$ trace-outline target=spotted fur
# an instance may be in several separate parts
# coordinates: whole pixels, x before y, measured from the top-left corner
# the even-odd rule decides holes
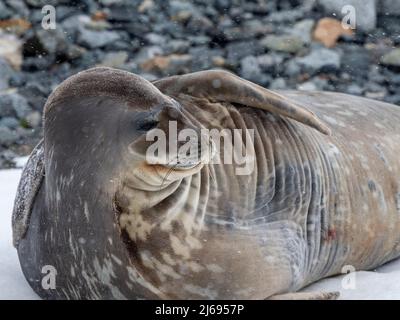
[[[33,288],[44,298],[98,299],[102,298],[261,299],[294,292],[317,280],[340,273],[344,265],[352,265],[358,270],[372,269],[400,255],[399,173],[400,165],[397,154],[400,149],[400,110],[393,105],[338,93],[316,92],[271,92],[226,72],[212,71],[172,77],[152,83],[128,73],[101,68],[79,74],[60,86],[46,104],[44,148],[45,177],[35,192],[27,231],[17,246],[23,271]],[[249,175],[235,176],[235,165],[201,163],[193,168],[182,170],[146,163],[142,153],[147,146],[141,134],[131,128],[133,119],[141,112],[159,110],[160,127],[173,118],[183,127],[233,130],[250,128],[255,130],[255,170]],[[46,291],[40,288],[40,265],[53,264],[61,276],[56,290]],[[18,197],[31,199],[31,193],[20,190]],[[336,294],[320,295],[332,297]]]

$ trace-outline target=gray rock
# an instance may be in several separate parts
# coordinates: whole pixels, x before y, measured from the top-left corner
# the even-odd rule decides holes
[[[19,136],[15,131],[11,130],[7,127],[0,127],[0,145],[7,146],[9,146],[14,143],[19,139]]]
[[[196,13],[192,15],[187,25],[187,29],[192,32],[197,32],[204,33],[212,31],[214,27],[214,25],[212,21],[205,16],[201,14],[197,11]]]
[[[393,72],[389,69],[382,69],[384,78],[385,76],[386,81],[388,81],[391,85],[396,86],[400,86],[400,73]]]
[[[207,36],[203,35],[199,35],[197,36],[188,36],[187,39],[190,42],[191,46],[201,46],[209,44],[211,41],[211,39]]]
[[[298,22],[291,28],[288,31],[290,34],[301,39],[303,43],[308,44],[311,42],[312,38],[312,31],[315,24],[315,21],[312,19],[306,19]]]
[[[118,33],[114,31],[94,31],[83,28],[81,28],[78,37],[78,43],[87,48],[92,49],[99,48],[111,43],[119,39],[120,37]]]
[[[352,75],[367,77],[368,75],[369,67],[371,64],[372,60],[370,56],[369,51],[362,46],[352,44],[347,45],[343,45],[340,47],[343,51],[342,57],[341,70],[348,73]]]
[[[56,0],[25,0],[27,4],[28,4],[33,7],[38,7],[42,8],[43,6],[48,5],[57,6],[59,2]]]
[[[264,54],[257,57],[258,61],[259,64],[261,69],[266,72],[273,72],[282,64],[284,60],[284,56],[280,54],[276,53],[267,53],[269,54]]]
[[[1,58],[0,59],[0,91],[7,89],[9,85],[9,82],[14,73],[12,69],[6,61]]]
[[[56,9],[56,16],[59,21],[62,21],[71,16],[76,15],[80,13],[79,8],[80,7],[72,7],[68,6],[58,5]],[[42,16],[43,18],[43,13]]]
[[[55,61],[55,57],[53,55],[47,56],[49,55],[43,56],[45,55],[40,55],[36,57],[29,57],[25,58],[23,62],[22,69],[29,72],[36,71],[44,70],[49,68],[53,65]]]
[[[18,127],[19,125],[19,121],[13,117],[7,116],[6,117],[0,118],[0,127],[6,127],[10,129],[14,129]]]
[[[350,84],[346,89],[347,93],[355,95],[362,95],[363,91],[363,90],[359,85],[352,83],[354,84]]]
[[[276,51],[291,53],[296,53],[300,51],[304,47],[304,43],[300,37],[292,35],[283,35],[279,36],[275,35],[270,35],[261,40],[262,45],[269,50]]]
[[[172,55],[170,61],[169,66],[163,72],[164,75],[171,75],[187,73],[191,72],[192,68],[192,56],[188,54],[183,54],[185,55]]]
[[[80,57],[86,53],[86,49],[80,46],[75,45],[73,44],[69,44],[67,50],[65,53],[67,58],[70,60],[76,59]]]
[[[149,44],[153,45],[157,45],[161,46],[165,44],[167,40],[164,36],[154,33],[149,33],[144,36],[144,37],[148,42]]]
[[[381,15],[379,18],[379,27],[382,27],[387,34],[392,36],[391,37],[395,43],[399,44],[400,42],[400,30],[399,15],[388,15],[384,14],[386,15]]]
[[[29,105],[27,100],[22,96],[18,94],[12,94],[8,96],[10,96],[11,100],[15,113],[18,118],[22,119],[28,115],[30,113],[31,109]]]
[[[375,65],[371,65],[368,72],[368,78],[372,81],[376,83],[383,84],[387,83],[387,77],[383,74],[382,73],[383,70]]]
[[[80,14],[82,15],[75,15],[64,20],[61,24],[62,27],[66,33],[68,39],[74,40],[76,39],[77,44],[80,44],[90,49],[99,48],[111,43],[120,39],[121,37],[119,33],[115,31],[110,31],[104,30],[110,27],[108,23],[104,21],[93,21],[89,16]]]
[[[395,104],[400,106],[400,94],[394,94],[396,95],[392,95],[385,97],[385,99],[384,100],[389,103]]]
[[[134,37],[143,37],[143,35],[148,33],[152,31],[152,25],[149,24],[151,23],[145,23],[140,21],[134,20],[123,24],[123,29]],[[170,31],[176,31],[174,30],[179,29],[175,23],[175,28],[172,27],[172,21],[168,21],[161,27],[169,29],[165,26],[167,25],[171,25]],[[161,28],[157,33],[162,34],[166,34],[169,32]],[[156,26],[153,27],[156,28]]]
[[[190,44],[188,41],[182,40],[171,40],[166,43],[164,47],[164,50],[166,54],[176,53],[180,53],[180,54],[188,52],[189,48],[190,48]]]
[[[246,56],[263,54],[265,51],[263,47],[258,40],[251,40],[250,41],[246,41],[234,42],[230,43],[226,46],[227,56],[227,61],[230,65],[235,66],[239,65],[240,61]]]
[[[340,20],[347,15],[342,13],[342,8],[347,5],[353,6],[355,8],[356,22],[356,27],[363,31],[368,31],[372,30],[376,27],[377,19],[377,9],[376,0],[319,0],[319,4],[324,8],[326,13],[330,15],[335,14]]]
[[[388,93],[387,89],[383,86],[382,85],[369,81],[371,82],[367,82],[365,86],[365,96],[372,99],[383,99]]]
[[[386,65],[396,67],[400,67],[400,48],[398,48],[392,50],[386,54],[381,58],[381,63]]]
[[[286,79],[285,81],[285,79],[280,77],[281,78],[274,79],[269,86],[269,89],[274,90],[278,90],[287,89]]]
[[[279,23],[286,22],[292,22],[301,19],[305,13],[301,10],[297,9],[295,10],[284,10],[272,12],[266,19],[267,22]]]
[[[6,19],[10,18],[12,14],[10,10],[7,8],[3,2],[0,2],[0,19]]]
[[[231,20],[227,20],[230,22],[222,21],[217,27],[216,33],[217,35],[216,39],[219,39],[225,42],[242,41],[250,39],[248,38],[253,38],[253,37],[245,35],[242,26],[235,25],[231,25]]]
[[[135,51],[135,47],[137,49],[140,47],[135,40],[139,40],[137,39],[133,40],[135,41],[127,41],[119,40],[112,42],[108,44],[104,47],[101,49],[104,50],[105,52],[114,51],[124,51],[128,52]]]
[[[29,10],[24,1],[18,0],[5,0],[5,1],[8,6],[9,7],[13,9],[16,14],[16,16],[23,18],[28,18],[30,14]]]
[[[108,18],[106,18],[110,21],[125,22],[133,21],[136,20],[138,15],[137,8],[140,4],[141,1],[135,0],[133,1],[127,1],[122,4],[114,4],[109,6]]]
[[[64,30],[60,26],[54,30],[50,30],[40,29],[36,32],[36,35],[40,43],[40,44],[47,53],[52,54],[59,53],[63,53],[67,52],[68,48],[68,44]]]
[[[16,116],[19,120],[24,118],[32,111],[27,101],[24,97],[17,93],[10,93],[6,94],[0,94],[0,108],[2,116]]]
[[[8,95],[0,95],[0,118],[5,117],[14,117],[15,113],[13,107],[5,97]]]
[[[163,49],[159,46],[146,46],[148,47],[144,47],[141,49],[139,51],[134,57],[134,62],[137,64],[139,64],[150,59],[155,57],[156,56],[160,56],[164,55],[164,53]]]
[[[141,73],[141,76],[147,80],[150,81],[155,81],[159,79],[159,76],[149,73]]]
[[[274,31],[273,26],[273,25],[264,22],[259,20],[253,19],[255,20],[248,20],[243,22],[242,26],[242,30],[245,34],[248,37],[252,38],[265,35]]]
[[[18,156],[18,155],[9,149],[2,150],[1,145],[0,148],[0,168],[4,168],[6,169],[11,168],[15,168],[16,166],[14,159]]]
[[[120,68],[124,65],[128,58],[128,56],[127,52],[123,51],[118,51],[120,52],[110,52],[106,54],[100,65],[105,67]]]
[[[314,91],[318,90],[316,84],[311,81],[308,81],[297,85],[297,89],[301,91]]]
[[[40,84],[38,83],[29,82],[23,87],[18,90],[19,93],[23,96],[28,99],[30,104],[33,108],[35,110],[40,111],[42,110],[47,98],[49,94],[44,94],[40,88]]]
[[[40,25],[42,21],[44,15],[41,11],[41,9],[30,9],[30,13],[29,20],[31,23]]]
[[[254,82],[261,84],[265,84],[269,80],[267,76],[263,74],[259,64],[259,60],[254,56],[248,56],[244,58],[243,58],[240,63],[240,74],[242,77]]]
[[[222,57],[223,55],[223,51],[219,49],[211,49],[207,46],[200,46],[198,47],[192,47],[189,51],[189,53],[192,57],[192,70],[194,71],[198,71],[208,69],[214,67],[213,63],[213,59],[216,57]]]
[[[339,53],[333,50],[328,49],[324,48],[320,48],[314,49],[311,53],[304,57],[300,58],[296,58],[294,61],[307,71],[312,73],[319,72],[327,72],[334,71],[340,68],[341,62],[341,57]]]
[[[297,89],[299,90],[306,91],[310,91],[323,90],[327,87],[327,83],[328,83],[326,79],[322,79],[318,77],[315,77],[303,83],[297,85]]]
[[[80,15],[75,15],[68,18],[61,22],[61,25],[64,31],[65,31],[67,35],[70,39],[75,40],[80,30],[86,27],[86,25],[90,19],[90,17],[85,15],[79,14]]]
[[[385,15],[387,14],[400,16],[400,1],[396,0],[379,0],[381,1],[380,12],[381,13]]]
[[[169,12],[170,16],[178,16],[180,13],[185,12],[186,12],[191,15],[190,16],[196,13],[196,8],[189,2],[176,0],[172,0],[169,4]]]
[[[10,87],[22,87],[26,82],[26,74],[23,72],[14,72],[9,80],[9,83]],[[1,66],[0,69],[1,70]],[[0,72],[1,74],[1,71]]]
[[[124,0],[99,0],[100,3],[105,6],[109,6],[118,4],[119,5],[124,3]]]
[[[302,71],[302,69],[300,65],[297,60],[298,59],[292,59],[288,61],[283,72],[288,78],[293,78],[298,76]]]

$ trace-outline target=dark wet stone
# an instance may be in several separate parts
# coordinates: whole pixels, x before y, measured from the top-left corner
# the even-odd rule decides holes
[[[11,9],[10,11],[3,2],[0,2],[0,19],[7,19],[11,17],[12,15]]]
[[[28,18],[30,14],[30,12],[27,6],[24,1],[18,0],[6,0],[5,2],[9,8],[13,10],[14,11],[16,15],[15,15],[12,17]]]
[[[263,73],[258,59],[254,56],[248,56],[244,58],[243,58],[240,63],[240,75],[244,78],[259,84],[265,85],[269,82],[270,78],[267,76],[268,75]]]
[[[12,130],[13,130],[19,126],[19,122],[16,118],[9,116],[5,116],[7,117],[1,117],[0,120],[0,127],[6,127]]]
[[[9,146],[12,144],[17,142],[19,138],[19,136],[16,132],[15,130],[11,130],[10,128],[6,127],[0,127],[0,145],[5,146]]]
[[[340,68],[341,62],[341,55],[336,51],[324,48],[316,48],[310,52],[307,56],[300,58],[296,58],[295,60],[298,65],[306,71],[311,73],[324,72],[329,72],[336,71]]]
[[[261,42],[254,40],[250,40],[252,41],[248,41],[232,42],[226,46],[227,56],[227,61],[230,65],[234,66],[238,66],[243,58],[250,55],[259,55],[265,53],[264,47],[259,43]]]
[[[15,73],[8,63],[4,60],[0,58],[0,91],[1,91],[9,87],[9,83],[11,78],[15,75]]]
[[[371,63],[371,57],[368,51],[363,46],[351,45],[343,45],[340,47],[343,51],[342,57],[341,70],[342,70],[350,74],[358,77],[362,77],[367,78],[368,74],[369,67]]]
[[[192,57],[192,65],[193,71],[197,71],[202,70],[209,69],[214,67],[214,64],[213,59],[216,57],[220,57],[224,55],[223,50],[219,49],[211,49],[206,46],[202,46],[198,47],[190,48],[189,53]]]
[[[29,114],[31,110],[27,100],[24,97],[17,93],[7,93],[5,94],[0,94],[0,116],[4,117],[9,116],[16,117],[19,119],[25,118]]]

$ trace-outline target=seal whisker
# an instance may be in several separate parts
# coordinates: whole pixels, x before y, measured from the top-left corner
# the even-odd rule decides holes
[[[163,185],[164,185],[164,183],[171,173],[177,166],[179,164],[176,164],[170,168],[169,169],[165,176],[164,177],[160,186],[160,190],[161,190]],[[171,160],[168,164],[169,164],[173,161]]]

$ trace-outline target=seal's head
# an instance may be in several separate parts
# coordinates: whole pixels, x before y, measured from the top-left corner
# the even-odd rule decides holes
[[[47,154],[55,161],[48,162],[56,164],[58,160],[72,164],[70,169],[79,170],[83,176],[97,167],[102,167],[102,171],[115,172],[123,180],[128,178],[138,188],[151,189],[162,186],[192,174],[201,169],[202,165],[211,157],[211,143],[201,135],[201,127],[184,115],[183,108],[177,101],[161,92],[152,84],[139,76],[123,71],[106,68],[95,68],[78,74],[70,78],[57,88],[50,97],[45,107],[45,142]]]

